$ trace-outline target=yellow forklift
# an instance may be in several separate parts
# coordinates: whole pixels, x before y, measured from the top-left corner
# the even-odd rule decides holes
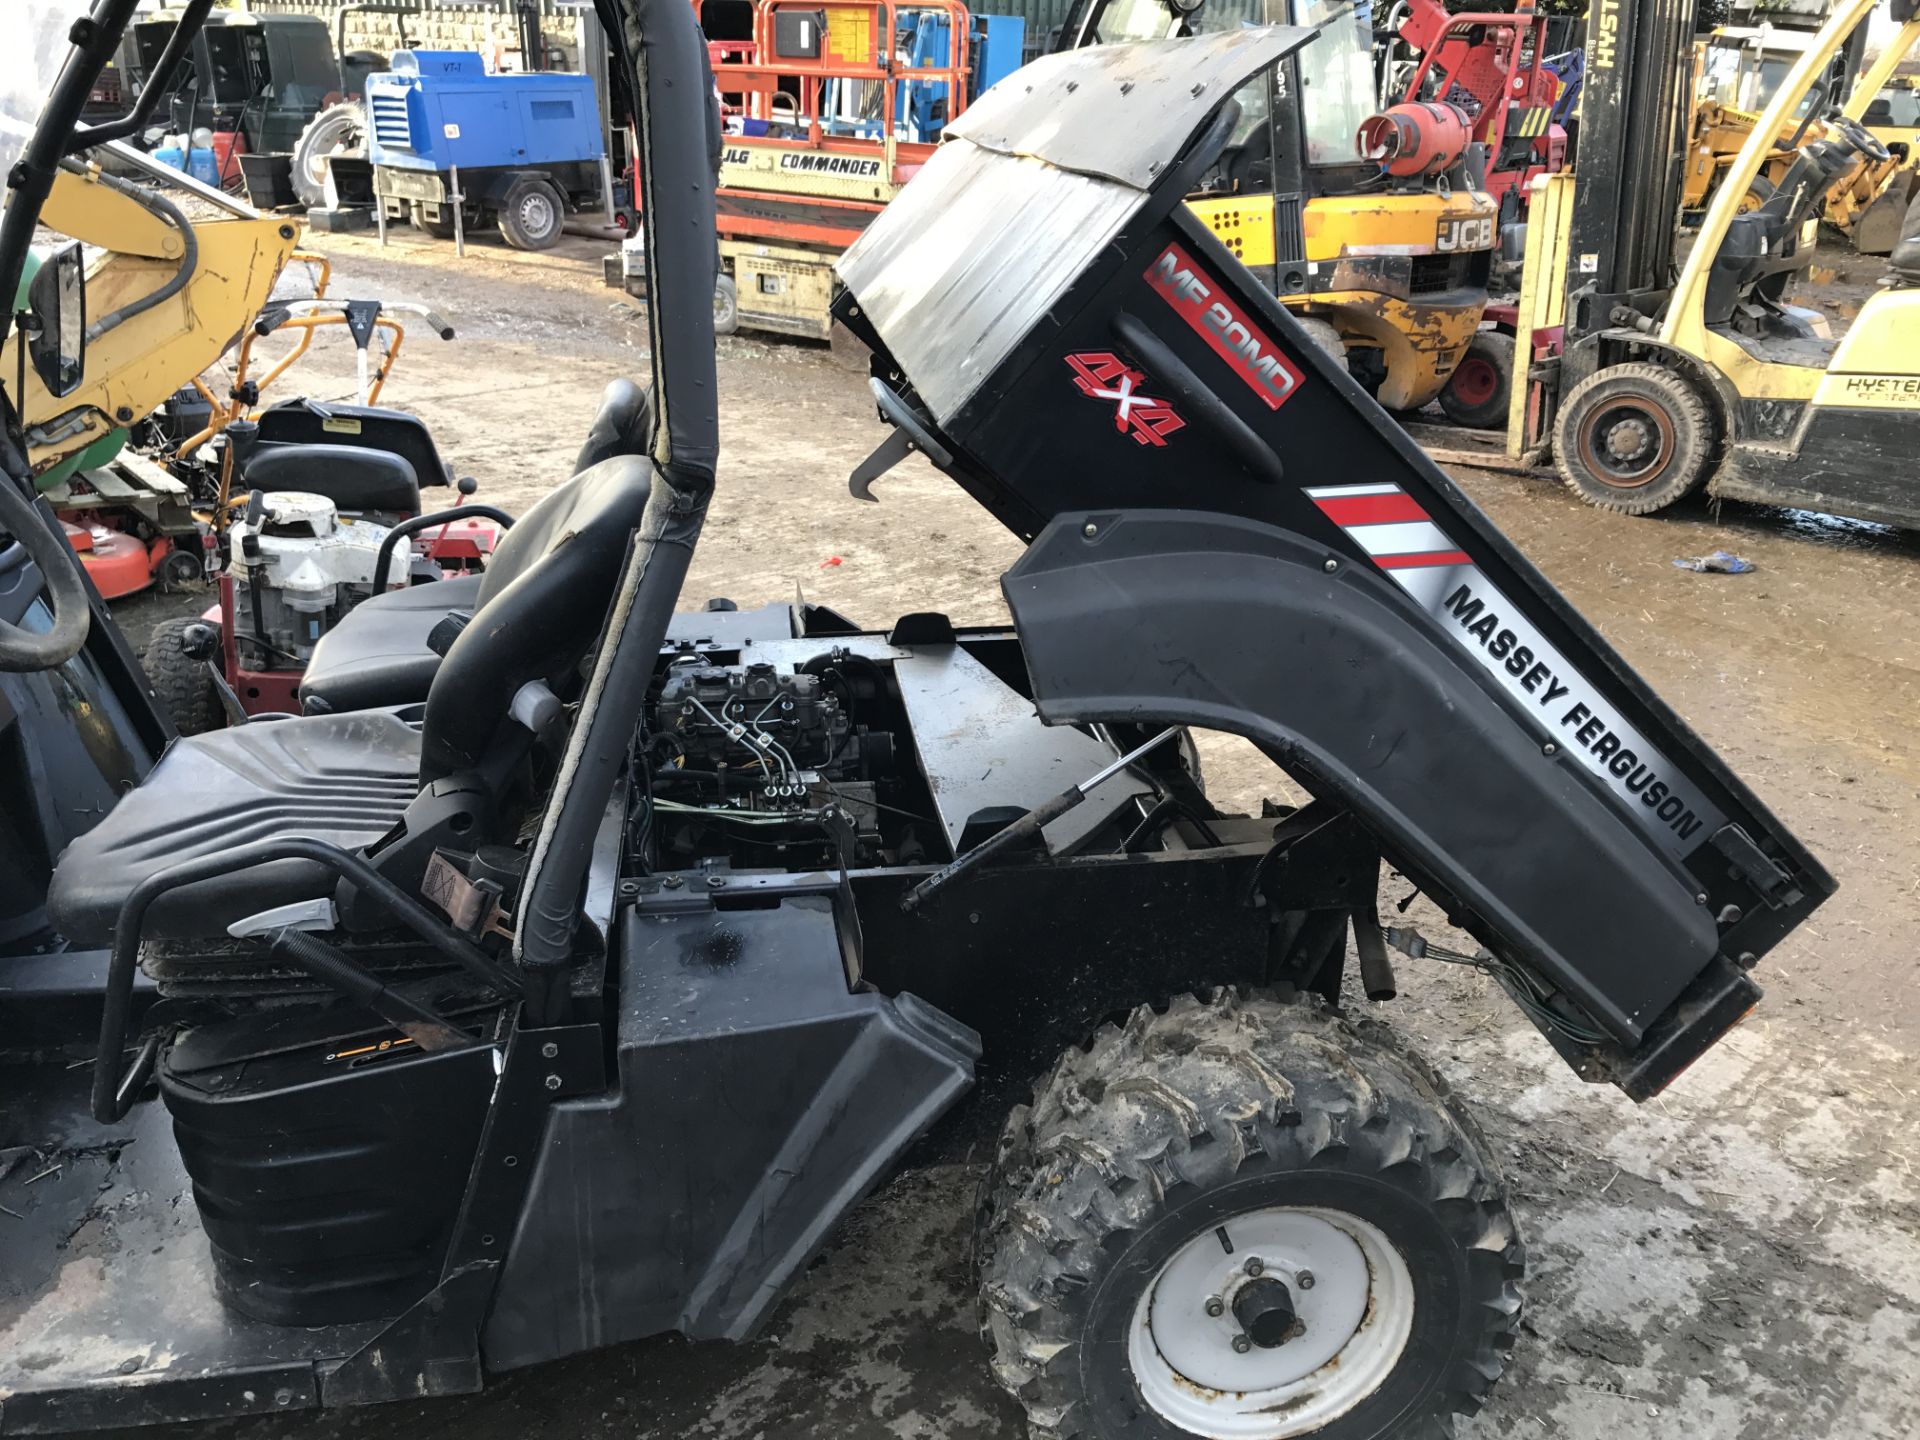
[[[1823,194],[1853,164],[1885,162],[1889,149],[1866,126],[1839,110],[1826,114],[1827,136],[1802,146],[1781,186],[1762,206],[1742,211],[1740,202],[1771,150],[1773,138],[1877,0],[1839,3],[1764,110],[1708,210],[1692,249],[1674,270],[1674,145],[1684,139],[1685,117],[1670,101],[1657,65],[1630,64],[1628,58],[1665,53],[1663,40],[1691,25],[1692,0],[1651,0],[1618,8],[1620,37],[1600,56],[1590,37],[1581,158],[1575,177],[1551,177],[1538,195],[1523,282],[1521,318],[1535,355],[1527,387],[1513,396],[1509,453],[1537,462],[1550,452],[1567,486],[1598,507],[1635,515],[1658,511],[1703,487],[1716,496],[1802,508],[1920,529],[1920,488],[1911,461],[1920,450],[1920,214],[1908,213],[1887,286],[1870,296],[1841,339],[1832,338],[1822,317],[1783,300],[1787,281],[1811,256]],[[1894,20],[1911,27],[1919,0],[1890,0]]]
[[[1190,209],[1300,319],[1321,347],[1344,357],[1352,373],[1389,411],[1416,411],[1438,397],[1477,334],[1485,307],[1498,227],[1498,206],[1485,189],[1484,159],[1468,141],[1463,113],[1446,104],[1394,108],[1426,112],[1389,126],[1391,154],[1362,156],[1358,136],[1377,119],[1371,18],[1367,9],[1327,0],[1262,0],[1254,10],[1260,23],[1318,27],[1313,43],[1238,94],[1242,116],[1222,158],[1187,202]],[[1078,0],[1054,48],[1163,38],[1241,27],[1243,11],[1210,13],[1200,0]],[[1296,84],[1306,104],[1283,103]]]

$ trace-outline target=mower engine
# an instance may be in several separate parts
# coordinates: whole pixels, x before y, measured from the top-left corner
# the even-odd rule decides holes
[[[237,633],[252,636],[273,661],[306,663],[319,639],[354,605],[376,591],[375,566],[388,527],[339,515],[332,500],[304,491],[257,495],[244,517],[228,530],[229,567],[234,583]]]

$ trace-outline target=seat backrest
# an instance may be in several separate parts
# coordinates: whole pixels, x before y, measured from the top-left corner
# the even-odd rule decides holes
[[[453,478],[426,425],[418,416],[394,409],[343,404],[319,405],[304,397],[293,397],[269,406],[254,417],[258,425],[258,454],[278,445],[343,444],[400,455],[412,466],[419,485],[428,487],[452,485]]]
[[[548,494],[499,539],[485,569],[476,607],[483,606],[503,591],[546,552],[553,540],[553,517],[568,510],[573,502],[567,498],[579,482],[580,476],[608,459],[623,456],[645,456],[651,436],[652,415],[650,395],[629,379],[620,378],[609,383],[575,465],[573,477]]]
[[[514,695],[527,681],[544,680],[565,698],[578,667],[596,641],[620,582],[633,533],[645,509],[652,481],[652,462],[637,455],[615,455],[580,473],[545,496],[508,530],[488,567],[474,615],[446,652],[429,690],[423,729],[421,777],[425,782],[478,763],[506,718]]]
[[[413,466],[400,454],[345,445],[323,444],[284,444],[255,449],[247,462],[240,489],[274,492],[298,491],[321,495],[333,502],[338,510],[353,514],[372,512],[404,518],[420,514],[420,489]]]
[[[652,439],[653,417],[651,394],[631,380],[619,377],[607,385],[598,411],[575,462],[574,473],[578,474],[615,455],[646,455]]]

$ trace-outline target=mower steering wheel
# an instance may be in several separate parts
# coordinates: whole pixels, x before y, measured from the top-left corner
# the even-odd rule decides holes
[[[90,602],[78,557],[37,506],[22,495],[12,478],[0,473],[0,532],[12,537],[45,578],[53,616],[52,627],[43,634],[0,620],[0,672],[35,672],[53,669],[77,654],[87,639],[91,618]]]
[[[1885,163],[1893,158],[1890,149],[1862,123],[1835,110],[1827,117],[1828,121],[1834,127],[1849,146],[1875,163]]]

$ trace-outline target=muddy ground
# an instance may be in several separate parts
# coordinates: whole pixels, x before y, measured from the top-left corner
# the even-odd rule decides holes
[[[1504,1161],[1532,1255],[1528,1318],[1512,1367],[1486,1413],[1459,1428],[1475,1440],[1810,1440],[1905,1440],[1920,1433],[1920,1018],[1912,1001],[1919,890],[1920,543],[1877,528],[1744,507],[1696,505],[1661,520],[1618,519],[1579,506],[1549,478],[1462,472],[1459,478],[1491,515],[1840,877],[1840,895],[1761,966],[1766,1002],[1662,1099],[1641,1108],[1575,1080],[1500,993],[1475,974],[1405,963],[1391,1019],[1414,1036],[1475,1107]],[[972,1167],[903,1178],[863,1205],[757,1342],[736,1346],[650,1341],[504,1378],[481,1397],[318,1418],[225,1424],[182,1433],[240,1437],[588,1436],[980,1440],[1021,1434],[1018,1412],[992,1385],[973,1335],[965,1243]],[[719,497],[687,593],[755,603],[805,594],[876,626],[907,610],[941,609],[962,622],[1004,617],[996,580],[1018,545],[960,492],[918,461],[881,481],[877,507],[847,497],[845,474],[883,436],[859,379],[815,347],[740,337],[721,342],[723,448]],[[492,502],[519,508],[564,477],[606,377],[645,371],[646,327],[598,278],[599,246],[581,240],[532,258],[480,243],[458,264],[450,249],[402,231],[385,253],[363,237],[319,238],[338,263],[334,293],[426,300],[454,320],[459,339],[410,338],[387,398],[427,415],[443,447]],[[1208,741],[1209,787],[1223,804],[1253,804],[1286,782],[1236,742]],[[1744,576],[1689,574],[1671,562],[1724,547],[1756,563]],[[346,399],[352,370],[343,351],[306,368],[312,392]],[[128,621],[144,623],[176,602],[130,605]]]

